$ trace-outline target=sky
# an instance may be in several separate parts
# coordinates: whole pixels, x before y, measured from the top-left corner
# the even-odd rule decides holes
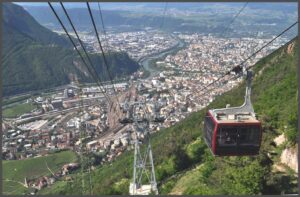
[[[109,9],[116,9],[120,8],[124,6],[126,7],[128,6],[133,7],[131,6],[161,7],[165,5],[165,2],[155,3],[157,2],[105,2],[101,2],[101,4],[105,9],[105,7]],[[217,3],[195,2],[188,2],[190,3],[182,2],[168,2],[168,6],[171,7],[181,8],[182,7],[192,7],[196,5],[199,6],[206,6],[225,5],[236,6],[240,6],[246,2],[233,2]],[[260,7],[270,9],[277,9],[283,6],[284,7],[292,7],[297,8],[297,2],[293,3],[294,2],[286,2],[264,3],[260,3],[250,2],[247,6],[258,8]],[[24,6],[48,6],[47,2],[15,2],[16,4]],[[71,2],[66,2],[67,6],[71,8],[77,8],[84,7],[86,6],[86,2],[75,2],[77,3]],[[96,5],[95,1],[92,4]]]

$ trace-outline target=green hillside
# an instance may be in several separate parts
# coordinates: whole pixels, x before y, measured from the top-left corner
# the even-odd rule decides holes
[[[76,77],[82,82],[92,82],[92,79],[76,51],[72,49],[70,41],[66,38],[55,33],[45,28],[36,22],[34,18],[29,15],[22,7],[11,3],[3,3],[3,22],[2,31],[3,35],[2,39],[3,43],[2,60],[3,95],[7,96],[34,90],[49,88],[69,83]],[[107,55],[110,71],[115,78],[124,76],[136,71],[140,66],[125,53],[113,52]],[[97,71],[103,80],[108,80],[105,70],[104,63],[102,56],[93,54],[91,58],[95,66]]]
[[[17,43],[23,40],[24,41],[27,37],[27,40],[35,41],[40,43],[48,45],[53,44],[60,46],[69,48],[72,46],[68,39],[57,34],[42,26],[22,7],[12,3],[3,3],[3,36],[7,39],[3,39],[4,43],[3,46],[4,48],[13,46]]]
[[[298,113],[297,108],[297,78],[296,73],[297,69],[298,51],[296,40],[292,42],[259,61],[254,68],[255,74],[252,91],[252,98],[255,110],[263,126],[263,132],[262,147],[258,156],[229,157],[213,157],[202,139],[204,116],[208,108],[224,107],[228,102],[232,106],[237,106],[243,103],[245,88],[245,83],[218,97],[206,108],[192,114],[184,120],[169,128],[154,134],[151,140],[158,184],[160,194],[182,194],[215,195],[270,194],[293,193],[297,192],[297,179],[294,172],[290,169],[285,173],[273,172],[272,165],[278,160],[279,154],[284,147],[294,147],[296,142]],[[127,151],[113,162],[96,169],[91,175],[93,194],[128,194],[128,189],[132,174],[133,151]],[[59,182],[52,187],[40,191],[40,194],[82,194],[89,194],[88,187],[82,188],[82,178],[78,175],[74,182],[70,183]],[[276,147],[272,145],[273,139],[284,131],[284,126],[288,127],[285,131],[289,141],[282,147]],[[86,173],[84,181],[88,183],[89,177]],[[267,156],[270,151],[277,153],[272,156]]]
[[[75,162],[77,161],[77,157],[75,153],[71,151],[64,151],[52,154],[45,156],[35,158],[31,158],[22,160],[2,161],[3,169],[3,188],[4,194],[18,194],[27,193],[27,189],[20,183],[24,183],[25,178],[31,179],[29,178],[37,178],[42,176],[51,174],[51,172],[47,169],[47,165],[54,173],[61,169],[62,166],[67,163]]]

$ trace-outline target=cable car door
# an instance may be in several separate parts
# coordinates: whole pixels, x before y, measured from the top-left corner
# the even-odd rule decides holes
[[[218,149],[217,151],[219,155],[234,155],[237,153],[238,149],[238,144],[237,139],[238,129],[233,127],[229,127],[223,126],[219,129],[219,134],[217,144],[218,142]]]
[[[237,131],[237,140],[238,154],[252,154],[256,153],[259,147],[259,135],[260,135],[258,126],[253,126],[251,127],[240,127]]]

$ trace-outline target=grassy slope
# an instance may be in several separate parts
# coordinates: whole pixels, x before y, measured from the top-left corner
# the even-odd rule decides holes
[[[7,108],[2,111],[3,115],[3,117],[8,118],[13,118],[21,115],[22,114],[27,113],[34,109],[36,107],[31,103],[25,103],[23,104],[19,104],[15,106]]]
[[[259,62],[254,69],[257,73],[262,67],[266,68],[254,78],[252,98],[256,112],[263,123],[263,139],[262,148],[260,156],[255,157],[231,158],[215,158],[213,162],[209,161],[204,162],[175,181],[176,183],[169,182],[172,188],[170,193],[177,194],[256,194],[260,193],[267,194],[280,194],[281,191],[290,192],[296,192],[295,177],[277,173],[271,173],[271,167],[272,163],[266,157],[266,153],[274,149],[270,144],[275,135],[282,132],[284,126],[289,124],[290,118],[293,114],[297,114],[297,81],[296,70],[298,49],[293,50],[291,54],[286,54],[286,47],[282,50],[277,51]],[[238,88],[215,100],[213,105],[228,99],[232,100],[235,96],[242,99],[243,88]],[[283,180],[287,180],[285,184],[281,184]],[[205,169],[210,167],[216,169]],[[240,164],[235,166],[238,162]]]
[[[59,170],[64,164],[77,161],[77,157],[74,152],[68,151],[62,151],[62,152],[51,154],[47,156],[32,158],[21,160],[3,161],[3,188],[4,194],[21,194],[25,192],[26,188],[21,185],[20,183],[12,182],[13,181],[18,181],[24,183],[24,177],[31,178],[35,178],[40,177],[44,175],[49,175],[50,173],[46,166],[46,161],[48,166],[51,170],[55,172]],[[5,181],[6,180],[13,180],[11,181]]]
[[[263,59],[256,65],[255,70],[256,73],[263,68],[265,69],[261,75],[255,77],[252,96],[255,109],[263,123],[263,139],[261,151],[259,156],[251,157],[212,157],[202,138],[202,132],[204,115],[208,108],[216,108],[223,107],[229,102],[233,107],[242,104],[245,90],[245,83],[217,98],[205,109],[191,115],[184,120],[169,128],[155,134],[151,138],[156,172],[156,177],[159,184],[159,190],[161,194],[173,193],[198,194],[257,194],[261,193],[268,194],[275,193],[280,194],[281,191],[292,192],[296,190],[296,186],[291,183],[295,179],[292,177],[286,177],[280,174],[275,174],[271,172],[272,161],[267,157],[267,153],[273,148],[270,144],[274,137],[280,132],[283,125],[290,125],[292,129],[296,130],[295,124],[290,124],[290,113],[297,115],[296,82],[297,48],[292,54],[286,55],[286,46]],[[92,180],[93,194],[127,194],[128,190],[129,182],[132,176],[132,166],[133,156],[132,151],[128,151],[123,154],[111,164],[105,165],[95,170],[92,174]],[[52,194],[80,194],[82,190],[81,183],[81,178],[78,176],[72,184],[59,184],[53,186],[51,190],[45,193]],[[84,182],[88,182],[87,175]]]
[[[13,97],[3,98],[2,102],[3,106],[11,104],[18,102],[24,101],[32,96],[28,95],[23,95],[25,96],[21,96]]]

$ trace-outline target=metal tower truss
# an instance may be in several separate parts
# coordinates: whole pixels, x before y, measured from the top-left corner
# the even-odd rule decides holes
[[[128,102],[122,103],[120,107],[123,109],[126,114],[126,117],[119,121],[123,124],[131,124],[133,131],[135,135],[134,146],[133,176],[132,182],[130,183],[129,190],[129,195],[141,195],[158,194],[157,184],[155,176],[155,172],[151,147],[150,138],[149,123],[154,121],[147,116],[146,108],[145,103],[140,101],[135,102]],[[145,147],[141,148],[140,146],[142,143],[142,137]]]
[[[152,152],[151,145],[149,137],[149,133],[146,126],[146,132],[144,132],[145,136],[145,141],[147,146],[143,151],[140,147],[140,143],[141,145],[142,143],[138,138],[138,133],[137,126],[136,123],[133,127],[136,137],[134,144],[135,144],[134,154],[133,175],[133,180],[130,184],[129,189],[129,194],[132,195],[141,195],[158,194],[157,184],[155,176],[155,173]]]

